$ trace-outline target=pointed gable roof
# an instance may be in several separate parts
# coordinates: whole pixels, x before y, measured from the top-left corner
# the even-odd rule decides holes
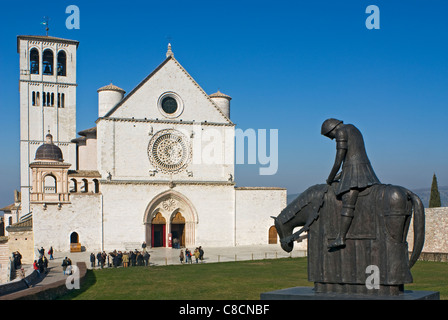
[[[192,77],[182,66],[179,62],[175,59],[173,54],[167,55],[167,58],[152,72],[131,91],[115,106],[108,112],[106,114],[103,118],[107,118],[112,116],[119,108],[127,102],[130,97],[131,97],[144,85],[158,72],[170,61],[173,61],[194,85],[194,86],[198,88],[203,95],[210,103],[222,116],[224,121],[228,122],[230,124],[234,123],[224,114],[216,103],[212,100]]]

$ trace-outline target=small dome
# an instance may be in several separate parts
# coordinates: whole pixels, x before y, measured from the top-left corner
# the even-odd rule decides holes
[[[35,156],[35,160],[49,160],[63,162],[63,155],[61,149],[53,143],[53,138],[51,134],[49,133],[46,137],[46,142],[37,149]]]
[[[210,95],[208,96],[211,98],[225,98],[229,100],[233,99],[229,96],[223,93],[218,90],[217,92]]]
[[[111,84],[108,85],[100,88],[96,91],[98,92],[105,91],[118,91],[123,93],[124,94],[125,92],[126,91],[121,88],[117,86],[116,86],[111,83]]]

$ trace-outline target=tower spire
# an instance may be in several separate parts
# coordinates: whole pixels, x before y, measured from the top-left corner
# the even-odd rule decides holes
[[[167,57],[171,56],[174,57],[174,54],[171,49],[171,45],[172,44],[168,43],[168,49],[166,54],[166,58]]]

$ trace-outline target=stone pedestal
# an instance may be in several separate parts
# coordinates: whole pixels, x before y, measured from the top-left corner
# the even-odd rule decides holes
[[[260,298],[262,300],[440,300],[440,296],[439,292],[433,291],[416,291],[406,290],[402,293],[398,295],[392,295],[354,294],[332,293],[316,293],[313,287],[293,287],[269,292],[261,293]]]

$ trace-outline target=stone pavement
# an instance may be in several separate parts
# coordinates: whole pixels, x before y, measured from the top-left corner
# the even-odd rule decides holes
[[[260,245],[256,246],[219,247],[210,248],[203,247],[204,253],[204,263],[213,263],[235,261],[270,259],[292,257],[302,257],[306,256],[306,251],[296,248],[291,253],[287,253],[281,249],[280,245]],[[179,255],[181,250],[185,252],[185,248],[180,249],[164,248],[147,248],[150,255],[150,266],[162,266],[167,265],[180,264]],[[88,251],[74,253],[64,252],[57,252],[54,254],[55,260],[51,261],[50,267],[57,263],[61,264],[63,259],[68,256],[74,265],[77,262],[86,262],[87,268],[91,269],[90,258],[92,251]],[[193,254],[195,247],[191,247],[190,250]],[[98,252],[94,251],[95,257]],[[142,251],[141,247],[136,249]],[[112,258],[109,262],[112,263]]]

